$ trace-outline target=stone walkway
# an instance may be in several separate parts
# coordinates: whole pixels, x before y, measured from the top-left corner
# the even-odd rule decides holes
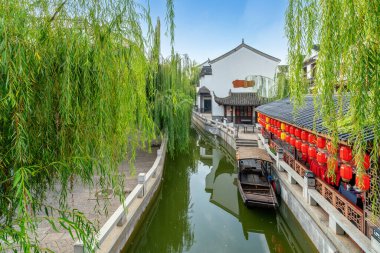
[[[87,218],[96,225],[96,227],[100,229],[107,220],[121,204],[118,198],[112,194],[106,198],[99,196],[100,187],[96,187],[93,189],[84,186],[79,182],[74,182],[74,189],[67,197],[68,205],[70,209],[77,209],[85,214]],[[38,228],[38,233],[40,244],[40,246],[48,248],[54,252],[74,252],[74,242],[76,241],[71,238],[69,233],[65,230],[61,230],[57,232],[53,230],[47,221],[42,221]],[[137,184],[137,175],[142,172],[147,172],[151,167],[155,161],[158,147],[152,147],[150,153],[138,151],[136,155],[135,167],[135,171],[132,175],[128,161],[123,162],[119,167],[119,171],[124,173],[126,175],[124,192],[130,193]],[[58,194],[51,193],[49,196],[47,201],[53,205],[56,206],[58,202]],[[99,186],[99,177],[97,176],[93,179],[97,186]],[[104,210],[105,205],[107,206],[107,214]]]

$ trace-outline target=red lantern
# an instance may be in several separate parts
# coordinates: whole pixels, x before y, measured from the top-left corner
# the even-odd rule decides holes
[[[302,131],[301,134],[301,138],[303,141],[307,141],[308,139],[308,134],[309,136],[308,132],[304,131]]]
[[[309,147],[308,152],[308,154],[310,158],[314,158],[315,159],[317,155],[317,152],[315,147]]]
[[[302,141],[300,140],[296,140],[296,148],[297,150],[301,150],[302,145]]]
[[[368,170],[371,165],[370,158],[370,157],[366,152],[364,155],[363,167],[367,170]],[[355,166],[357,166],[357,164],[355,160],[354,163],[355,161]]]
[[[278,129],[277,131],[277,135],[280,139],[281,136],[281,132],[282,134],[281,130]]]
[[[302,158],[301,158],[303,161],[307,161],[308,156],[307,153],[302,153]]]
[[[295,136],[299,138],[301,137],[301,130],[297,128],[295,128],[294,133]]]
[[[309,144],[314,145],[315,145],[316,141],[316,136],[313,134],[309,134],[308,136],[308,140]]]
[[[326,146],[329,153],[332,154],[336,154],[337,151],[336,148],[333,148],[333,145],[331,141],[329,141]]]
[[[328,166],[332,166],[333,167],[335,172],[339,171],[338,170],[338,162],[336,158],[332,156],[327,158],[329,159],[327,160]]]
[[[340,158],[344,161],[348,162],[352,160],[352,151],[349,147],[345,146],[342,146],[340,149]]]
[[[350,165],[346,164],[342,164],[340,168],[340,175],[343,181],[349,182],[352,178],[352,167]]]
[[[304,142],[301,146],[301,149],[302,153],[308,154],[308,150],[309,146],[305,143]]]
[[[364,155],[364,160],[363,164],[366,170],[367,170],[369,169],[371,165],[370,156],[367,154]]]
[[[318,152],[317,155],[317,162],[323,164],[325,164],[327,161],[327,157],[325,153],[323,152]]]
[[[289,132],[289,127],[286,123],[285,125],[285,131],[288,132]]]
[[[281,129],[281,122],[279,121],[277,121],[277,127]]]
[[[296,145],[296,140],[293,136],[292,138],[291,136],[290,141],[291,146],[295,147]]]
[[[317,137],[317,147],[322,149],[325,148],[326,142],[326,140],[322,137]]]
[[[286,142],[290,144],[290,138],[291,138],[289,134],[287,134],[286,137]]]
[[[370,187],[370,178],[368,174],[364,174],[360,176],[356,176],[355,183],[356,188],[357,188],[362,191],[367,191]]]
[[[295,127],[291,126],[289,128],[289,133],[292,135],[294,135],[294,128]]]

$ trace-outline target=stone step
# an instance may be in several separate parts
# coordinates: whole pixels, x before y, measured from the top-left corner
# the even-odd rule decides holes
[[[256,144],[236,144],[238,148],[239,147],[258,147],[258,145]]]

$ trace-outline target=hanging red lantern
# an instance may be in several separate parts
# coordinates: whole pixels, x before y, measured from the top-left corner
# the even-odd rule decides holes
[[[292,135],[294,135],[294,128],[295,127],[291,126],[289,128],[289,133]]]
[[[317,155],[317,152],[315,147],[309,147],[308,150],[308,156],[311,158],[315,159]]]
[[[340,149],[340,158],[344,161],[348,162],[352,160],[352,151],[349,147],[345,146],[342,146]]]
[[[307,161],[308,155],[307,153],[302,153],[302,157],[300,158],[304,161]]]
[[[331,141],[329,141],[326,145],[327,149],[330,154],[336,154],[337,150],[337,149],[333,147],[333,145]]]
[[[343,181],[348,182],[352,179],[352,173],[353,171],[351,166],[347,164],[342,164],[340,168],[340,175]]]
[[[295,147],[296,145],[296,139],[293,137],[291,137],[290,142],[291,146]]]
[[[286,142],[290,144],[290,138],[291,138],[289,134],[286,134]]]
[[[369,169],[371,165],[371,161],[369,160],[371,160],[369,155],[367,154],[364,155],[364,160],[363,164],[365,169],[367,170]]]
[[[331,156],[329,158],[328,156],[327,162],[328,166],[330,166],[335,169],[334,170],[336,173],[338,170],[338,161],[335,157]]]
[[[296,148],[297,150],[301,150],[302,145],[302,141],[300,140],[296,140]]]
[[[317,137],[317,147],[321,149],[325,148],[326,142],[325,138],[321,137]]]
[[[285,124],[285,131],[288,132],[289,132],[289,125]]]
[[[363,174],[360,176],[356,176],[355,183],[356,188],[362,191],[366,191],[369,190],[370,186],[370,176],[367,174]]]
[[[369,169],[371,165],[370,157],[366,152],[364,155],[363,167],[367,170]],[[357,164],[355,160],[354,159],[355,165],[356,167],[357,165]]]
[[[317,155],[317,162],[321,164],[326,164],[327,160],[327,157],[325,153],[323,152],[318,152]]]
[[[281,132],[282,134],[281,130],[278,129],[277,131],[277,135],[280,139],[281,137]]]
[[[308,154],[308,150],[309,146],[305,143],[304,142],[301,146],[301,149],[302,153]]]
[[[281,122],[279,121],[277,121],[277,126],[280,130],[281,128]]]
[[[309,135],[307,131],[302,131],[301,134],[301,138],[303,141],[307,141],[308,139],[308,135]]]
[[[301,130],[297,128],[295,128],[294,133],[295,136],[299,138],[301,137]]]
[[[313,134],[309,134],[308,137],[308,141],[310,145],[315,145],[316,143],[316,136]]]

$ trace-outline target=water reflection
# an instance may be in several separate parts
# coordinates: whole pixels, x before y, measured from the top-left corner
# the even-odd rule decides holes
[[[164,179],[158,198],[153,206],[135,237],[123,252],[248,252],[317,252],[284,204],[280,209],[281,215],[273,210],[249,209],[242,203],[237,187],[237,176],[234,164],[234,157],[230,155],[227,145],[208,135],[195,134],[188,154],[178,154],[173,159],[167,158]]]

